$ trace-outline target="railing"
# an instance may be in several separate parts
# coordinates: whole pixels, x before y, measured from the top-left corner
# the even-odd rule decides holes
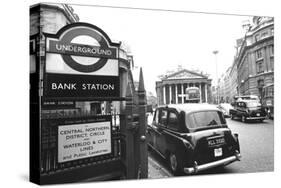
[[[43,175],[46,174],[54,173],[75,168],[83,167],[91,165],[106,163],[110,161],[115,161],[121,159],[121,147],[122,137],[120,133],[120,119],[122,115],[118,114],[109,114],[98,115],[88,112],[67,111],[58,110],[56,111],[44,111],[41,116],[42,121],[41,140],[41,172]],[[86,158],[70,161],[59,163],[58,160],[58,130],[59,122],[67,120],[80,119],[98,118],[100,116],[105,116],[110,115],[112,118],[112,130],[111,135],[112,153],[108,154]]]

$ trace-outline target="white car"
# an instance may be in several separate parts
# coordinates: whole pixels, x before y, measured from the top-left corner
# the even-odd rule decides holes
[[[231,108],[232,110],[233,108],[233,106],[231,104],[227,103],[222,103],[217,106],[223,113],[225,117],[230,117],[230,113],[229,113]]]

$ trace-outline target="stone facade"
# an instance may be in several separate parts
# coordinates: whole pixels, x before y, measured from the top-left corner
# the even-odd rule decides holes
[[[233,89],[231,83],[232,85],[232,80],[230,76],[231,68],[230,66],[226,71],[221,77],[219,80],[219,85],[218,89],[220,101],[218,102],[222,103],[220,102],[225,102],[229,103],[231,99],[231,92],[232,92],[231,90]]]
[[[211,101],[211,79],[208,79],[208,77],[202,74],[201,74],[191,71],[184,69],[178,71],[171,74],[165,76],[161,78],[161,81],[157,81],[156,83],[157,103],[159,105],[172,104],[181,104],[185,103],[185,99],[184,92],[187,87],[198,87],[200,90],[200,102],[202,102],[207,103]]]
[[[234,61],[232,66],[231,67],[229,74],[230,84],[230,93],[229,97],[230,101],[228,102],[234,102],[234,96],[237,96],[238,95],[237,76],[237,68],[236,61]]]
[[[64,4],[51,4],[39,3],[41,4],[33,5],[30,9],[30,36],[34,35],[38,33],[39,33],[40,27],[42,32],[47,33],[55,34],[60,29],[64,26],[79,21],[79,17],[75,14],[73,9],[71,6]]]
[[[273,18],[269,17],[254,17],[252,26],[249,29],[244,39],[236,59],[237,63],[237,73],[238,95],[256,95],[262,98],[262,88],[273,83],[274,81],[274,22]]]

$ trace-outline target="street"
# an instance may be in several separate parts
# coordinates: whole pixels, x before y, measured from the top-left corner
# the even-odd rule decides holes
[[[235,162],[223,168],[218,168],[207,170],[197,174],[208,174],[231,173],[240,173],[259,172],[274,171],[274,121],[270,120],[266,120],[262,123],[257,122],[253,122],[243,123],[239,120],[231,120],[230,118],[226,118],[228,125],[231,129],[233,133],[238,133],[239,135],[240,148],[242,157],[241,161]],[[164,170],[164,172],[168,172],[162,177],[173,176],[168,169],[168,165],[167,162],[154,152],[150,150],[149,155],[149,160],[156,161]],[[159,175],[155,178],[159,178]],[[154,178],[154,176],[149,177]]]

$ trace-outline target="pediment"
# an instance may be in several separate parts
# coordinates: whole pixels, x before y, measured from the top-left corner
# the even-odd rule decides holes
[[[201,74],[186,70],[182,70],[182,71],[177,72],[170,75],[165,78],[165,80],[181,79],[192,79],[197,78],[195,79],[200,78],[206,78],[206,76],[202,75]]]

